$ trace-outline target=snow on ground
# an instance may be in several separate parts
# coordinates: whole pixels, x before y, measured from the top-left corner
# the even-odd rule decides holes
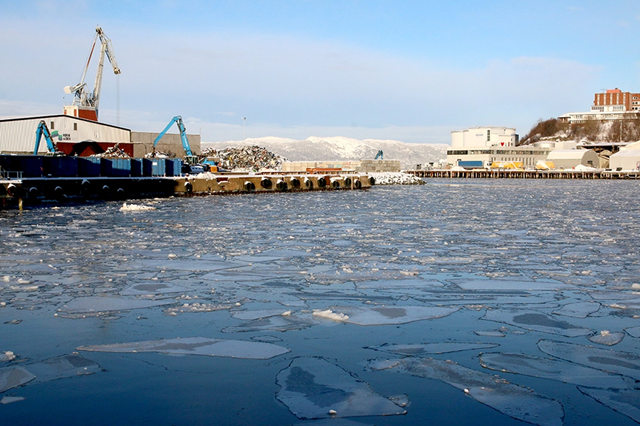
[[[424,180],[407,173],[399,172],[385,172],[381,173],[369,173],[369,177],[374,177],[377,185],[421,185],[425,184]]]

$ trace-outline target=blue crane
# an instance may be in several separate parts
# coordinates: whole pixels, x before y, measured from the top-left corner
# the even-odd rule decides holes
[[[62,153],[58,151],[56,146],[53,140],[50,132],[44,120],[41,120],[37,128],[36,133],[35,145],[33,154],[37,155],[41,139],[44,134],[49,154],[58,155],[62,155]]]
[[[189,163],[193,163],[197,162],[197,156],[193,155],[190,146],[186,133],[186,129],[182,120],[181,116],[175,116],[169,123],[165,128],[157,137],[154,141],[154,149],[160,140],[166,133],[171,126],[176,123],[179,129],[182,143],[185,154],[185,160]]]
[[[376,157],[375,155],[375,160],[379,160],[377,159],[383,160],[383,151],[381,150],[380,149],[377,153]]]

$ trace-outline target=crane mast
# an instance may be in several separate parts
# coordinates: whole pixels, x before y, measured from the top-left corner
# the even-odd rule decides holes
[[[90,53],[81,78],[80,83],[73,86],[66,86],[64,89],[65,93],[74,94],[74,100],[71,106],[64,109],[65,114],[90,119],[97,121],[104,64],[104,58],[106,54],[116,76],[121,73],[116,60],[111,41],[104,33],[101,27],[97,26],[96,32]],[[88,93],[87,86],[84,80],[98,39],[100,40],[100,52],[93,91]]]

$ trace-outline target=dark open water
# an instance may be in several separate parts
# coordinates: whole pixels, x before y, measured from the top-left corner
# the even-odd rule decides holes
[[[312,425],[324,422],[304,419],[313,410],[328,418],[328,407],[339,407],[329,425],[524,424],[517,417],[546,403],[559,410],[545,419],[527,418],[535,424],[598,425],[630,425],[639,419],[638,377],[640,346],[640,226],[639,183],[620,181],[429,180],[426,186],[376,187],[372,190],[145,200],[130,202],[155,208],[147,211],[121,211],[121,202],[0,212],[0,303],[0,354],[11,350],[17,358],[0,363],[0,389],[17,367],[37,377],[0,395],[26,399],[0,406],[0,424]],[[233,346],[227,357],[134,352],[130,346],[126,352],[77,350],[81,347],[179,338],[196,337],[256,343],[256,347]],[[523,364],[553,361],[552,375],[566,374],[589,383],[564,383],[523,368]],[[380,401],[399,395],[404,415],[380,416]],[[367,364],[393,358],[428,366],[380,369]],[[487,352],[503,360],[506,372],[484,368],[480,361]],[[267,359],[249,359],[271,344],[290,351]],[[505,353],[523,355],[527,361],[508,362]],[[506,380],[514,387],[490,397]],[[527,388],[536,393],[532,400],[518,396]],[[348,388],[350,382],[365,390],[364,394]],[[603,369],[615,374],[602,380]],[[359,395],[351,406],[344,400]],[[611,404],[616,394],[623,405]]]

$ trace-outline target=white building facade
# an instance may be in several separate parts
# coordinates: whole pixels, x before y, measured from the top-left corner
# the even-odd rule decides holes
[[[519,138],[514,128],[502,127],[477,127],[459,131],[451,131],[451,148],[447,150],[447,164],[453,167],[464,164],[476,164],[476,167],[488,168],[495,163],[522,163],[523,168],[534,168],[538,161],[544,161],[552,148],[527,146],[517,147]]]

